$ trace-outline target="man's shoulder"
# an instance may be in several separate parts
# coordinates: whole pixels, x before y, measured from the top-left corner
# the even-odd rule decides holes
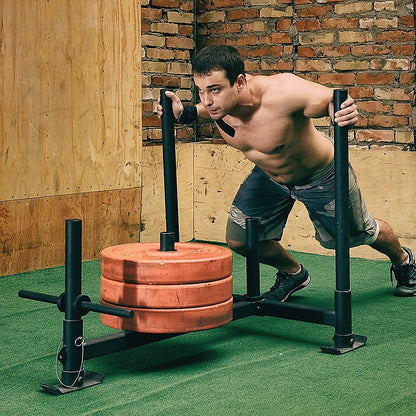
[[[302,79],[291,73],[276,73],[278,74],[266,75],[261,75],[253,76],[249,82],[252,86],[252,90],[256,92],[261,98],[263,104],[270,103],[274,105],[277,100],[280,104],[283,101],[295,99],[293,97],[299,95],[303,88]]]

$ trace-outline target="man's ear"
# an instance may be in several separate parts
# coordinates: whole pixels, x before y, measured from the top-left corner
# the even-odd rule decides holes
[[[246,79],[245,74],[239,74],[236,81],[238,91],[240,91],[245,87],[246,83]]]

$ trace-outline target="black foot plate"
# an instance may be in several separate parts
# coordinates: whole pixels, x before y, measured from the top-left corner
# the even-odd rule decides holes
[[[322,346],[321,349],[322,352],[334,355],[340,355],[357,349],[364,346],[365,345],[367,341],[367,337],[358,335],[353,335],[352,338],[353,341],[350,347],[343,347],[341,348],[333,346],[328,347]]]
[[[84,373],[84,381],[82,385],[71,387],[66,387],[62,385],[55,385],[53,386],[45,384],[41,384],[41,387],[48,393],[54,395],[61,395],[72,392],[84,389],[101,383],[104,377],[104,375],[93,372],[88,372],[88,371]]]

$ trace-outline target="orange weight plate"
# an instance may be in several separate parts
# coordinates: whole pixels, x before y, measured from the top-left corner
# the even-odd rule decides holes
[[[209,282],[175,285],[137,284],[117,281],[101,276],[101,297],[104,301],[123,306],[131,306],[141,308],[184,308],[211,305],[223,302],[232,296],[232,277],[231,275],[226,278]]]
[[[134,311],[134,317],[131,319],[122,318],[110,315],[101,314],[101,322],[110,327],[117,329],[126,330],[144,333],[182,333],[209,329],[221,326],[226,324],[232,320],[233,312],[233,297],[228,300],[218,304],[195,308],[167,309],[127,308]],[[117,306],[107,302],[101,301],[104,305]]]
[[[232,274],[232,253],[230,249],[221,246],[197,243],[183,243],[177,242],[175,246],[176,251],[161,252],[159,243],[133,243],[109,247],[103,250],[101,256],[101,270],[103,276],[110,279],[135,283],[166,284],[198,283],[222,279]]]

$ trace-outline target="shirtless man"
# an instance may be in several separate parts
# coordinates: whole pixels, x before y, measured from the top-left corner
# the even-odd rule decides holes
[[[195,106],[184,107],[177,95],[172,92],[165,93],[171,99],[174,116],[182,124],[190,123],[198,119],[211,119],[215,121],[223,138],[227,143],[243,152],[256,166],[242,185],[235,198],[229,213],[226,237],[228,246],[240,254],[245,254],[245,218],[258,217],[260,221],[259,244],[260,261],[277,268],[275,285],[263,296],[283,302],[294,292],[306,286],[310,281],[309,272],[281,246],[280,242],[286,221],[294,202],[298,200],[305,204],[315,228],[317,240],[326,248],[335,248],[334,163],[334,150],[332,141],[316,129],[310,119],[329,116],[342,127],[355,124],[358,119],[357,108],[351,96],[343,103],[339,112],[334,114],[332,89],[302,79],[292,74],[285,73],[268,76],[252,76],[245,73],[243,61],[235,48],[227,46],[208,46],[197,54],[193,63],[194,82],[199,92],[200,102]],[[389,257],[392,263],[391,270],[397,279],[396,296],[412,296],[416,294],[416,271],[415,260],[412,250],[402,247],[392,229],[386,222],[372,218],[365,207],[352,168],[350,168],[350,247],[367,244]],[[162,115],[162,107],[158,103],[157,114]]]

